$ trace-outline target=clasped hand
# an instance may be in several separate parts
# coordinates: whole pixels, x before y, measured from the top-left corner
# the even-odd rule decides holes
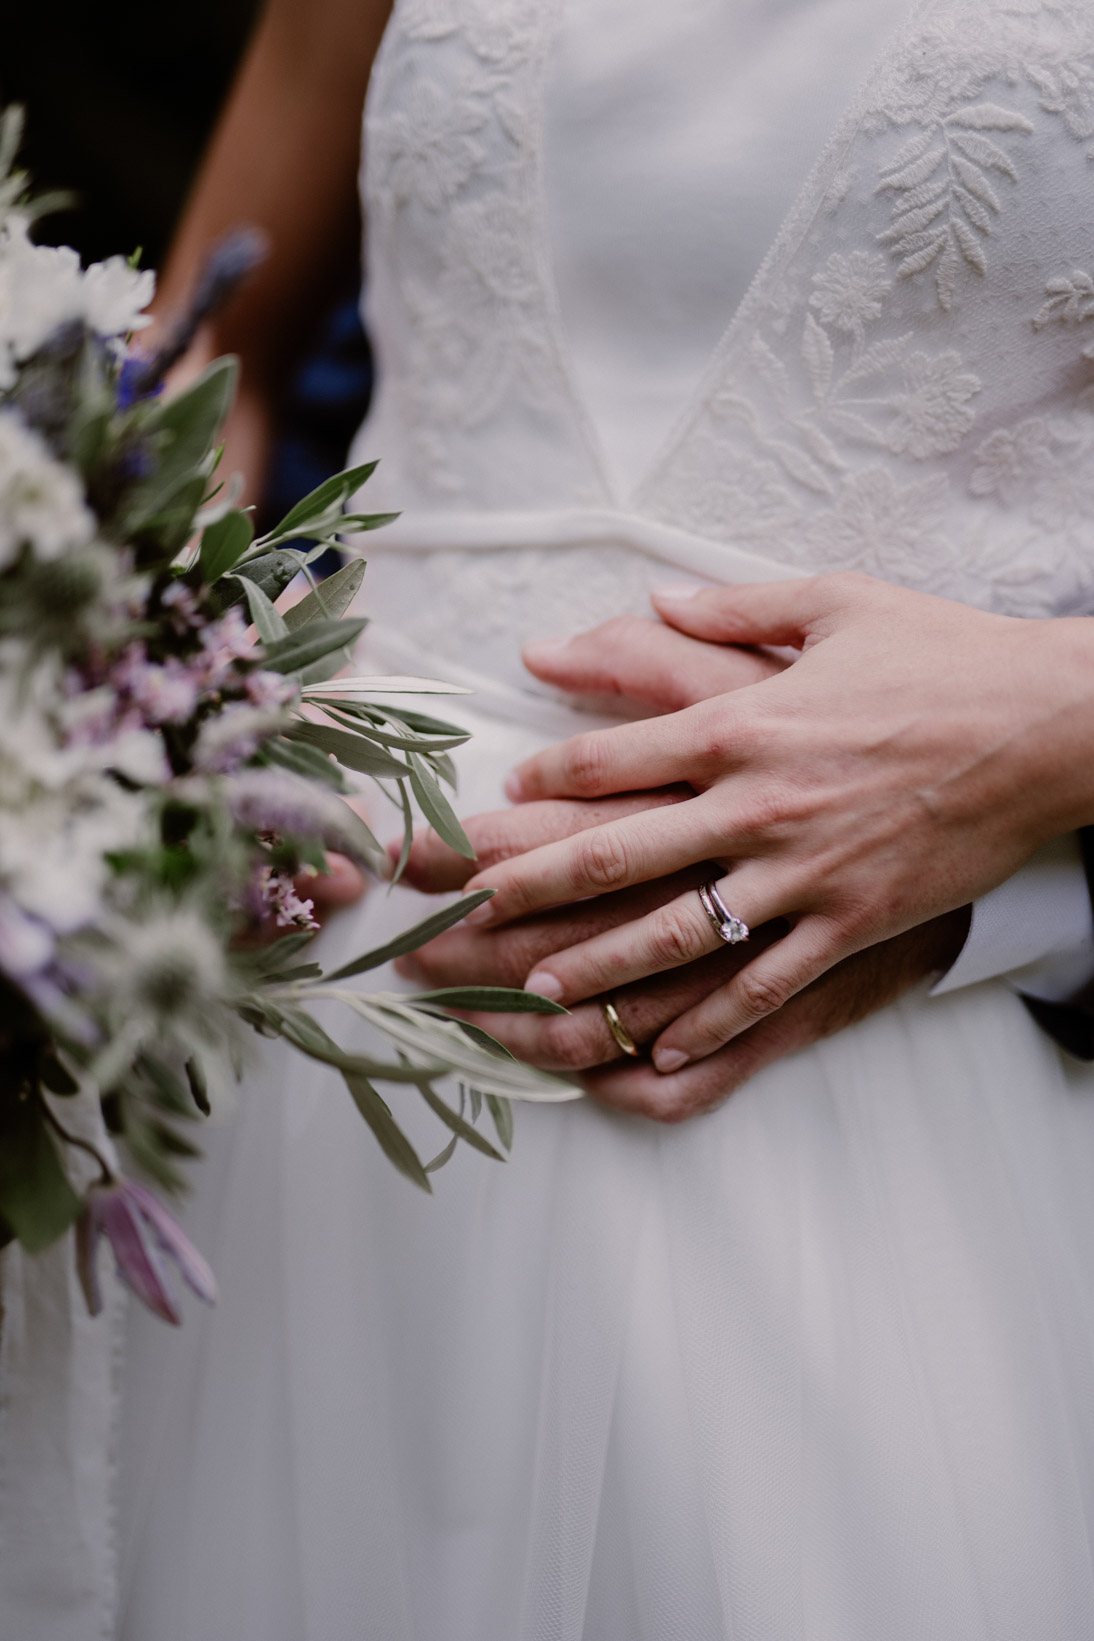
[[[1061,704],[1042,638],[1049,623],[1014,621],[850,575],[769,586],[662,595],[654,601],[667,626],[619,623],[569,645],[533,646],[526,659],[537,674],[571,690],[616,688],[652,700],[667,686],[667,715],[582,736],[530,759],[517,773],[511,821],[493,821],[523,853],[500,845],[469,885],[496,889],[477,926],[446,936],[448,958],[491,966],[486,940],[502,968],[527,958],[526,983],[576,1006],[568,1022],[519,1021],[499,1033],[516,1052],[551,1063],[581,1064],[583,1054],[613,1052],[597,998],[610,991],[637,1041],[654,1039],[654,1061],[677,1072],[660,1078],[649,1064],[616,1065],[586,1077],[591,1091],[614,1104],[666,1118],[685,1116],[716,1102],[763,1064],[859,1018],[953,958],[967,930],[967,902],[1008,876],[1057,825],[1044,751]],[[720,947],[693,891],[701,877],[726,874],[725,898],[757,931],[739,951]],[[570,803],[563,837],[529,846],[519,816],[550,826],[544,804]],[[788,668],[764,653],[731,645],[793,645],[800,657]],[[428,949],[418,963],[433,982],[449,978],[441,954]],[[712,660],[735,673],[712,690]]]

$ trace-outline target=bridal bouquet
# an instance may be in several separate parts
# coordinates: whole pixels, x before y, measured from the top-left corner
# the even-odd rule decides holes
[[[317,585],[308,566],[342,531],[369,531],[388,520],[344,510],[373,467],[342,472],[299,503],[277,528],[256,539],[250,515],[217,479],[219,433],[233,399],[235,362],[220,359],[176,398],[161,396],[163,371],[182,343],[150,359],[135,348],[154,277],[119,258],[82,270],[74,252],[34,245],[23,177],[12,170],[18,123],[10,113],[0,125],[0,1235],[39,1251],[75,1224],[81,1277],[91,1311],[100,1307],[96,1260],[105,1235],[131,1288],[167,1321],[180,1319],[164,1270],[167,1255],[198,1294],[213,1298],[213,1276],[155,1193],[180,1190],[197,1123],[227,1098],[256,1031],[334,1070],[392,1163],[421,1187],[460,1140],[496,1159],[510,1143],[510,1097],[567,1098],[575,1091],[525,1067],[451,1009],[555,1009],[542,998],[484,987],[405,996],[362,992],[357,978],[456,922],[484,897],[469,895],[391,942],[326,975],[306,952],[316,926],[305,883],[335,849],[382,877],[398,876],[409,847],[416,808],[454,848],[471,851],[442,787],[455,781],[449,753],[467,738],[459,728],[405,703],[447,689],[429,680],[343,675],[364,620],[345,616],[366,568],[358,559]],[[447,1128],[450,1142],[429,1164],[419,1159],[378,1088],[381,1082],[415,1090]],[[374,781],[398,806],[405,831],[396,869],[346,798],[352,774]],[[343,1049],[311,1013],[317,1002],[339,1003],[373,1027],[371,1053]],[[237,238],[220,249],[195,300],[198,318],[235,279],[251,253]],[[277,599],[302,572],[312,588],[286,610]],[[438,1093],[438,1080],[455,1072],[461,1084],[458,1107]],[[105,1124],[78,1122],[90,1098],[100,1104]],[[492,1118],[496,1144],[476,1126],[484,1106]],[[124,1177],[120,1155],[150,1183]]]

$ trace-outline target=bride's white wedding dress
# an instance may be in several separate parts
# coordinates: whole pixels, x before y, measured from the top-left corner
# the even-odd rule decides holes
[[[125,1412],[122,1635],[129,1641],[1036,1641],[1086,1641],[1094,1621],[1094,1074],[1062,1060],[1002,984],[932,999],[924,992],[760,1076],[715,1114],[670,1131],[583,1105],[519,1111],[510,1163],[459,1153],[427,1201],[389,1168],[333,1078],[272,1054],[213,1147],[191,1221],[224,1289],[221,1308],[175,1335],[135,1318]],[[996,608],[1035,615],[1089,606],[1094,578],[1094,65],[1094,6],[1077,0],[399,0],[373,79],[366,125],[369,305],[381,390],[359,448],[385,464],[366,494],[404,517],[367,544],[375,653],[400,667],[474,682],[473,744],[460,755],[465,811],[494,805],[511,762],[581,720],[521,674],[519,641],[643,607],[649,586],[689,574],[732,580],[850,567]],[[416,916],[413,897],[378,894],[323,936],[332,957]]]

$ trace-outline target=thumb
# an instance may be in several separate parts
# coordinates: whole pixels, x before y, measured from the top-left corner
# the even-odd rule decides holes
[[[664,621],[681,631],[708,642],[803,647],[809,640],[825,636],[834,621],[854,601],[867,596],[871,583],[868,577],[843,574],[831,574],[787,581],[707,588],[670,587],[653,591],[652,602]]]

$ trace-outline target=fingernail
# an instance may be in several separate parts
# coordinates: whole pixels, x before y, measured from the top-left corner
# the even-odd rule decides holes
[[[495,917],[493,902],[485,902],[470,912],[464,919],[465,924],[478,927],[486,926],[492,923]]]
[[[652,595],[656,599],[672,602],[680,602],[693,599],[702,589],[698,584],[674,584],[655,588]]]
[[[561,1000],[563,993],[563,987],[557,978],[550,973],[537,971],[528,977],[524,986],[525,991],[539,995],[549,1000],[557,1002]]]
[[[688,1063],[689,1055],[679,1050],[671,1049],[655,1049],[652,1056],[657,1072],[664,1074],[670,1074],[679,1070]]]
[[[506,796],[511,802],[520,802],[523,796],[523,785],[518,774],[514,771],[505,780],[503,789]]]

